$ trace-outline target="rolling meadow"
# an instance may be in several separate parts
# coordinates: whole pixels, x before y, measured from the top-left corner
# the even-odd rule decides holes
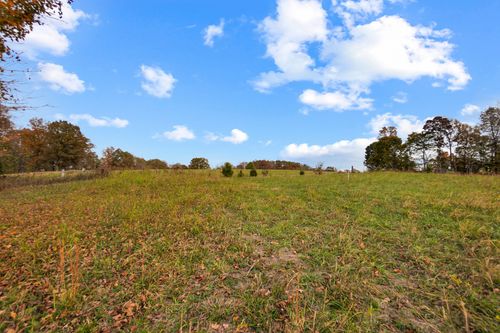
[[[226,178],[217,170],[196,171],[151,170],[147,171],[114,171],[109,177],[77,180],[61,183],[7,188],[0,192],[0,332],[110,332],[115,331],[146,332],[153,331],[176,332],[493,332],[500,328],[499,204],[500,184],[496,176],[474,176],[387,172],[351,174],[332,173],[299,175],[299,171],[271,171],[267,178],[262,175]]]

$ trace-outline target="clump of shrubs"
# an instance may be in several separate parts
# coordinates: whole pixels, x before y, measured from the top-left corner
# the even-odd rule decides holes
[[[269,171],[267,170],[263,170],[262,173],[263,176],[268,176],[269,175]]]
[[[305,171],[304,170],[300,170],[300,175],[305,175]]]
[[[231,164],[232,163],[226,162],[223,167],[222,170],[222,174],[226,177],[232,177],[233,173],[233,168]]]
[[[256,177],[257,175],[257,170],[255,169],[251,169],[250,174],[251,177]]]
[[[238,175],[238,177],[244,177],[243,169],[242,171],[240,168]]]
[[[319,162],[314,170],[314,173],[318,175],[322,175],[323,173],[323,163],[321,162],[320,164]]]

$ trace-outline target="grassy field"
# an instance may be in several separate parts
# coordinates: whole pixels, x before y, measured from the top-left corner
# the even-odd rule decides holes
[[[299,172],[271,172],[269,177],[222,178],[219,172],[130,171],[113,173],[110,177],[31,187],[10,188],[0,192],[0,331],[53,331],[80,332],[109,331],[218,332],[500,332],[500,263],[498,250],[500,231],[500,181],[498,177],[392,173],[356,174],[331,174],[299,176]]]
[[[1,175],[0,178],[0,191],[9,188],[28,186],[45,185],[75,181],[76,180],[86,180],[101,177],[99,170],[87,170],[85,171],[73,170],[63,172],[56,172],[52,171],[48,172],[36,172]]]

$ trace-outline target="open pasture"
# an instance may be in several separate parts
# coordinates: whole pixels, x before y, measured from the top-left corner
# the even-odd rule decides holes
[[[12,188],[0,191],[0,330],[88,332],[100,331],[231,332],[327,332],[331,331],[364,332],[493,332],[499,330],[499,202],[500,184],[498,177],[397,173],[368,173],[351,175],[330,173],[300,176],[298,171],[271,171],[269,176],[223,178],[218,171],[170,171],[115,171],[110,177],[47,185]]]

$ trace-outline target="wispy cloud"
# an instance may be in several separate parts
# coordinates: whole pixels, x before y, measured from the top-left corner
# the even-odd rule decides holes
[[[204,33],[204,45],[211,47],[213,47],[214,43],[214,39],[217,37],[221,38],[224,34],[224,27],[225,23],[223,19],[221,19],[220,23],[217,25],[210,25],[205,28]]]

